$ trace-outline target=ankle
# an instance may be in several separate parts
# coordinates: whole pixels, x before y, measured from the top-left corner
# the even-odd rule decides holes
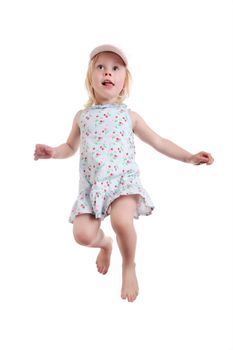
[[[109,250],[110,247],[112,247],[112,241],[111,237],[106,236],[104,239],[104,246],[103,244],[102,249],[107,250]]]
[[[123,261],[122,266],[124,268],[134,268],[135,270],[136,264],[134,261]]]

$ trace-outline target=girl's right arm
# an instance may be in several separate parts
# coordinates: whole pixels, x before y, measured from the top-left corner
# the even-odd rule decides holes
[[[66,142],[57,147],[51,147],[46,145],[40,144],[36,144],[36,146],[34,156],[34,160],[43,159],[47,159],[51,158],[58,159],[62,159],[67,158],[74,155],[78,149],[80,142],[80,136],[79,119],[81,112],[80,110],[75,116],[73,122],[72,128],[69,136]]]

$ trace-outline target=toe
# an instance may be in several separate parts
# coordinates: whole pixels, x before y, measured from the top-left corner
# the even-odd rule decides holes
[[[104,268],[102,272],[104,274],[106,274],[108,270],[108,268]]]
[[[122,299],[126,299],[126,295],[123,293],[122,292],[121,297]]]
[[[132,295],[129,295],[128,297],[128,301],[131,302],[133,301],[133,299]]]
[[[135,301],[136,297],[136,295],[133,295],[132,298],[132,302]]]

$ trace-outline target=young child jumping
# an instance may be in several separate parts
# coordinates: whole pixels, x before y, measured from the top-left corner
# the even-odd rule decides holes
[[[154,132],[138,114],[130,110],[123,102],[128,95],[131,76],[126,55],[118,48],[112,45],[102,45],[95,48],[91,53],[86,79],[86,85],[89,97],[84,109],[79,111],[75,116],[70,134],[66,142],[58,147],[52,147],[42,144],[36,144],[34,160],[51,158],[58,159],[63,159],[74,155],[80,146],[79,181],[79,190],[77,199],[74,204],[69,220],[73,225],[74,238],[81,245],[100,248],[96,262],[98,271],[105,275],[109,268],[112,249],[112,241],[111,237],[106,236],[101,228],[101,221],[109,215],[122,258],[122,280],[121,297],[131,302],[135,300],[139,291],[135,268],[136,233],[133,220],[141,215],[150,215],[154,207],[152,200],[140,182],[140,171],[135,159],[134,134],[158,151],[167,156],[183,162],[199,165],[204,163],[210,165],[214,161],[211,154],[203,151],[196,154],[192,154]]]

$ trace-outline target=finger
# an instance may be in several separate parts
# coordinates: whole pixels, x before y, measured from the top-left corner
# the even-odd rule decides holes
[[[36,150],[35,152],[40,155],[46,155],[49,151],[50,150],[49,146],[41,145],[36,149]]]
[[[42,144],[36,144],[36,149],[39,150],[43,149],[44,147],[44,145]]]
[[[46,155],[48,153],[43,150],[39,150],[39,152],[38,150],[36,154],[40,156]]]
[[[207,159],[211,158],[210,157],[210,154],[206,152],[202,152],[201,157]]]
[[[36,146],[36,150],[39,152],[44,152],[48,146],[43,144],[37,144]]]
[[[212,157],[210,157],[209,162],[208,160],[207,165],[211,165],[214,161],[214,158]]]
[[[201,157],[197,158],[194,164],[196,165],[200,165],[208,162],[207,161],[207,160],[203,158],[199,158]]]
[[[208,159],[207,158],[203,158],[203,156],[200,160],[200,164],[208,163]]]
[[[209,154],[205,154],[207,155],[202,155],[202,157],[199,157],[199,164],[203,164],[205,163],[207,165],[211,165],[213,162],[214,161],[212,156]]]
[[[211,157],[211,155],[209,154],[204,154],[200,157],[200,161],[206,163],[210,161]]]
[[[37,159],[47,159],[51,157],[47,155],[37,155]]]

